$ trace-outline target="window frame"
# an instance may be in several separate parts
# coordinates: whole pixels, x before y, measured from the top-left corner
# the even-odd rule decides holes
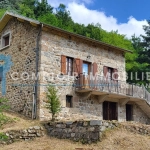
[[[1,46],[0,50],[2,50],[10,46],[11,38],[11,32],[8,32],[4,34],[1,36]],[[5,45],[5,38],[6,38],[9,37],[9,41],[8,45]]]

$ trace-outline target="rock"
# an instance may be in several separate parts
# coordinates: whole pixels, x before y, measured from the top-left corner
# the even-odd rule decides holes
[[[91,126],[102,125],[102,121],[100,120],[91,120],[90,123]]]
[[[101,126],[100,132],[101,131],[105,131],[106,127],[105,126]]]
[[[75,133],[71,133],[71,136],[72,138],[75,137]]]
[[[32,127],[36,130],[40,130],[41,127],[37,126]]]

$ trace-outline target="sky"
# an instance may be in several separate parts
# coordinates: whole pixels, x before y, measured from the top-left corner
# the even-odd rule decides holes
[[[137,36],[141,36],[139,35],[144,34],[143,25],[147,25],[147,24],[146,20],[150,20],[150,13],[148,12],[150,4],[150,0],[48,0],[49,4],[55,8],[57,8],[58,7],[60,3],[65,4],[70,13],[71,16],[74,21],[75,22],[87,25],[87,24],[92,23],[97,24],[95,23],[100,23],[102,28],[108,31],[110,31],[114,30],[114,31],[118,30],[118,33],[126,35],[127,38],[132,38],[130,37],[134,34]]]

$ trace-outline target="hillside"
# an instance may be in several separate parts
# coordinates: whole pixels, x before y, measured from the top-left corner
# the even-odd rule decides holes
[[[48,137],[45,133],[44,137],[37,138],[34,140],[30,141],[16,142],[12,144],[3,146],[0,147],[0,150],[19,150],[21,149],[28,150],[75,150],[121,150],[125,149],[132,150],[150,150],[150,136],[141,135],[130,132],[121,127],[116,129],[105,132],[102,142],[98,142],[97,144],[85,145],[80,144],[82,143],[77,143],[71,142],[73,141],[52,138]],[[2,132],[10,130],[17,130],[24,129],[28,127],[36,125],[40,125],[40,122],[36,121],[29,120],[25,118],[21,118],[19,115],[11,113],[8,114],[6,113],[7,116],[12,117],[14,121],[2,127],[4,128],[0,130],[0,132]],[[136,127],[141,126],[141,124],[136,124]],[[131,123],[125,123],[125,125],[131,125]]]

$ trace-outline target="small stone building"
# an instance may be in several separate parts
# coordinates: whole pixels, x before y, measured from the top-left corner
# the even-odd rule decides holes
[[[92,119],[99,120],[117,120],[121,122],[124,121],[135,121],[145,123],[149,123],[150,113],[150,99],[149,92],[143,87],[139,87],[132,85],[126,83],[125,60],[125,52],[131,52],[105,43],[82,36],[51,26],[42,23],[19,15],[7,12],[0,21],[0,63],[1,95],[8,99],[12,110],[34,119],[38,118],[41,120],[46,120],[51,118],[51,115],[46,107],[47,100],[45,96],[48,85],[54,85],[58,90],[58,95],[61,102],[61,111],[58,116],[59,119],[64,120],[76,120],[83,119],[88,120]]]

